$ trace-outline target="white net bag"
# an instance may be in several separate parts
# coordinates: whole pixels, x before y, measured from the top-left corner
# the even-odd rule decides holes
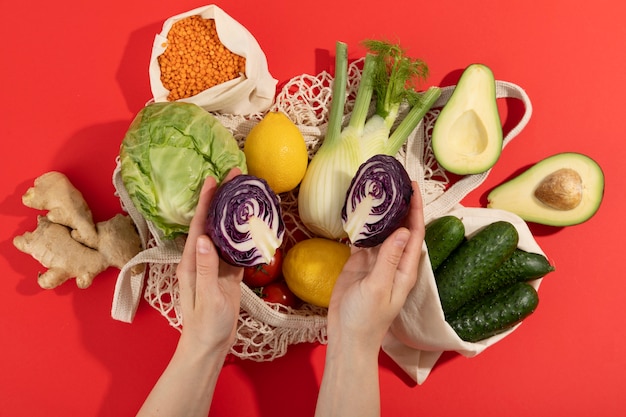
[[[131,322],[142,296],[150,305],[161,313],[174,328],[181,330],[182,324],[175,270],[181,256],[184,240],[162,240],[157,229],[143,218],[134,207],[122,183],[118,165],[112,177],[123,207],[137,224],[145,249],[121,270],[117,280],[112,309],[112,317],[122,321]],[[238,357],[258,361],[268,361],[285,355],[289,345],[306,342],[326,343],[326,309],[306,304],[296,309],[275,304],[267,304],[242,282],[242,300],[236,340],[231,352]],[[440,110],[450,97],[454,87],[444,87],[439,99],[412,133],[396,157],[405,167],[411,178],[418,182],[424,202],[426,223],[457,208],[462,199],[485,180],[489,172],[467,176],[453,183],[437,164],[430,146],[430,134]],[[283,111],[300,129],[306,141],[310,156],[314,154],[325,136],[333,80],[329,73],[323,72],[316,76],[304,75],[293,78],[283,86],[269,111]],[[504,147],[520,132],[530,119],[531,107],[528,97],[521,88],[508,82],[496,81],[497,98],[512,98],[522,100],[526,112],[504,139]],[[284,238],[295,240],[295,233],[312,236],[299,221],[297,215],[297,190],[281,195],[281,203],[286,224],[291,225]],[[241,146],[252,127],[262,119],[263,114],[244,116],[214,114],[231,131]],[[349,64],[345,119],[349,117],[359,83],[363,59]],[[132,267],[139,264],[147,266],[145,274],[132,275]],[[409,109],[403,108],[398,123]],[[441,351],[442,346],[435,346],[435,350]],[[404,343],[395,338],[394,343]],[[415,344],[422,350],[423,345]]]

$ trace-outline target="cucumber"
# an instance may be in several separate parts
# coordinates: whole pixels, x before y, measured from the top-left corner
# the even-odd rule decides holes
[[[463,241],[465,237],[465,228],[463,223],[458,217],[451,215],[447,215],[436,219],[431,222],[426,226],[424,240],[428,250],[429,257],[433,271],[437,269],[441,264]]]
[[[481,282],[478,292],[478,298],[489,293],[510,285],[516,282],[521,282],[528,281],[540,278],[555,270],[546,257],[540,254],[525,251],[518,248],[513,253],[494,273]]]
[[[482,228],[464,242],[449,256],[445,260],[434,273],[443,311],[446,316],[459,309],[462,305],[476,297],[480,288],[480,282],[492,275],[497,268],[510,257],[517,247],[519,236],[517,231],[511,223],[504,221],[497,221]]]
[[[470,342],[475,342],[496,335],[509,329],[534,312],[538,304],[539,300],[537,292],[533,286],[526,282],[518,282],[465,305],[457,311],[453,316],[446,319],[450,325],[461,339]]]

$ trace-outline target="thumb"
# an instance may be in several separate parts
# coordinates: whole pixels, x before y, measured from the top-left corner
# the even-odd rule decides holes
[[[381,246],[374,266],[372,272],[372,276],[383,285],[390,286],[394,281],[397,269],[411,234],[407,228],[399,228],[386,239]]]
[[[217,279],[219,264],[219,258],[215,247],[211,240],[205,235],[200,235],[197,240],[196,249],[196,271],[197,275],[196,280],[196,295],[206,296],[208,290],[214,285]]]

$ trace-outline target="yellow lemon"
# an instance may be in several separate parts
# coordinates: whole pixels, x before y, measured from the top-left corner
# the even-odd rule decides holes
[[[333,289],[337,279],[350,255],[350,249],[347,245],[331,240],[323,238],[310,238],[297,243],[287,252],[283,261],[282,272],[288,286],[294,294],[304,301],[320,307],[328,307]]]
[[[308,161],[308,152],[304,138],[297,126],[283,112],[269,112],[249,133],[244,142],[244,151],[249,175],[250,174],[266,180],[275,193],[281,193],[290,191],[297,187],[306,172]]]

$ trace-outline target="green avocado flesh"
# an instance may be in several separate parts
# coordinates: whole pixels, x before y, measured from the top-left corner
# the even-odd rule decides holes
[[[497,162],[502,150],[503,137],[501,123],[497,105],[495,81],[492,71],[483,64],[472,64],[465,69],[450,98],[439,114],[432,133],[431,141],[434,155],[437,161],[443,168],[452,173],[461,175],[482,173],[488,170]]]
[[[602,201],[604,190],[604,174],[599,165],[592,159],[585,155],[578,153],[569,152],[556,154],[544,159],[511,180],[500,185],[492,190],[488,196],[488,207],[505,210],[516,214],[526,221],[553,226],[568,226],[581,223],[592,217],[598,209]]]

